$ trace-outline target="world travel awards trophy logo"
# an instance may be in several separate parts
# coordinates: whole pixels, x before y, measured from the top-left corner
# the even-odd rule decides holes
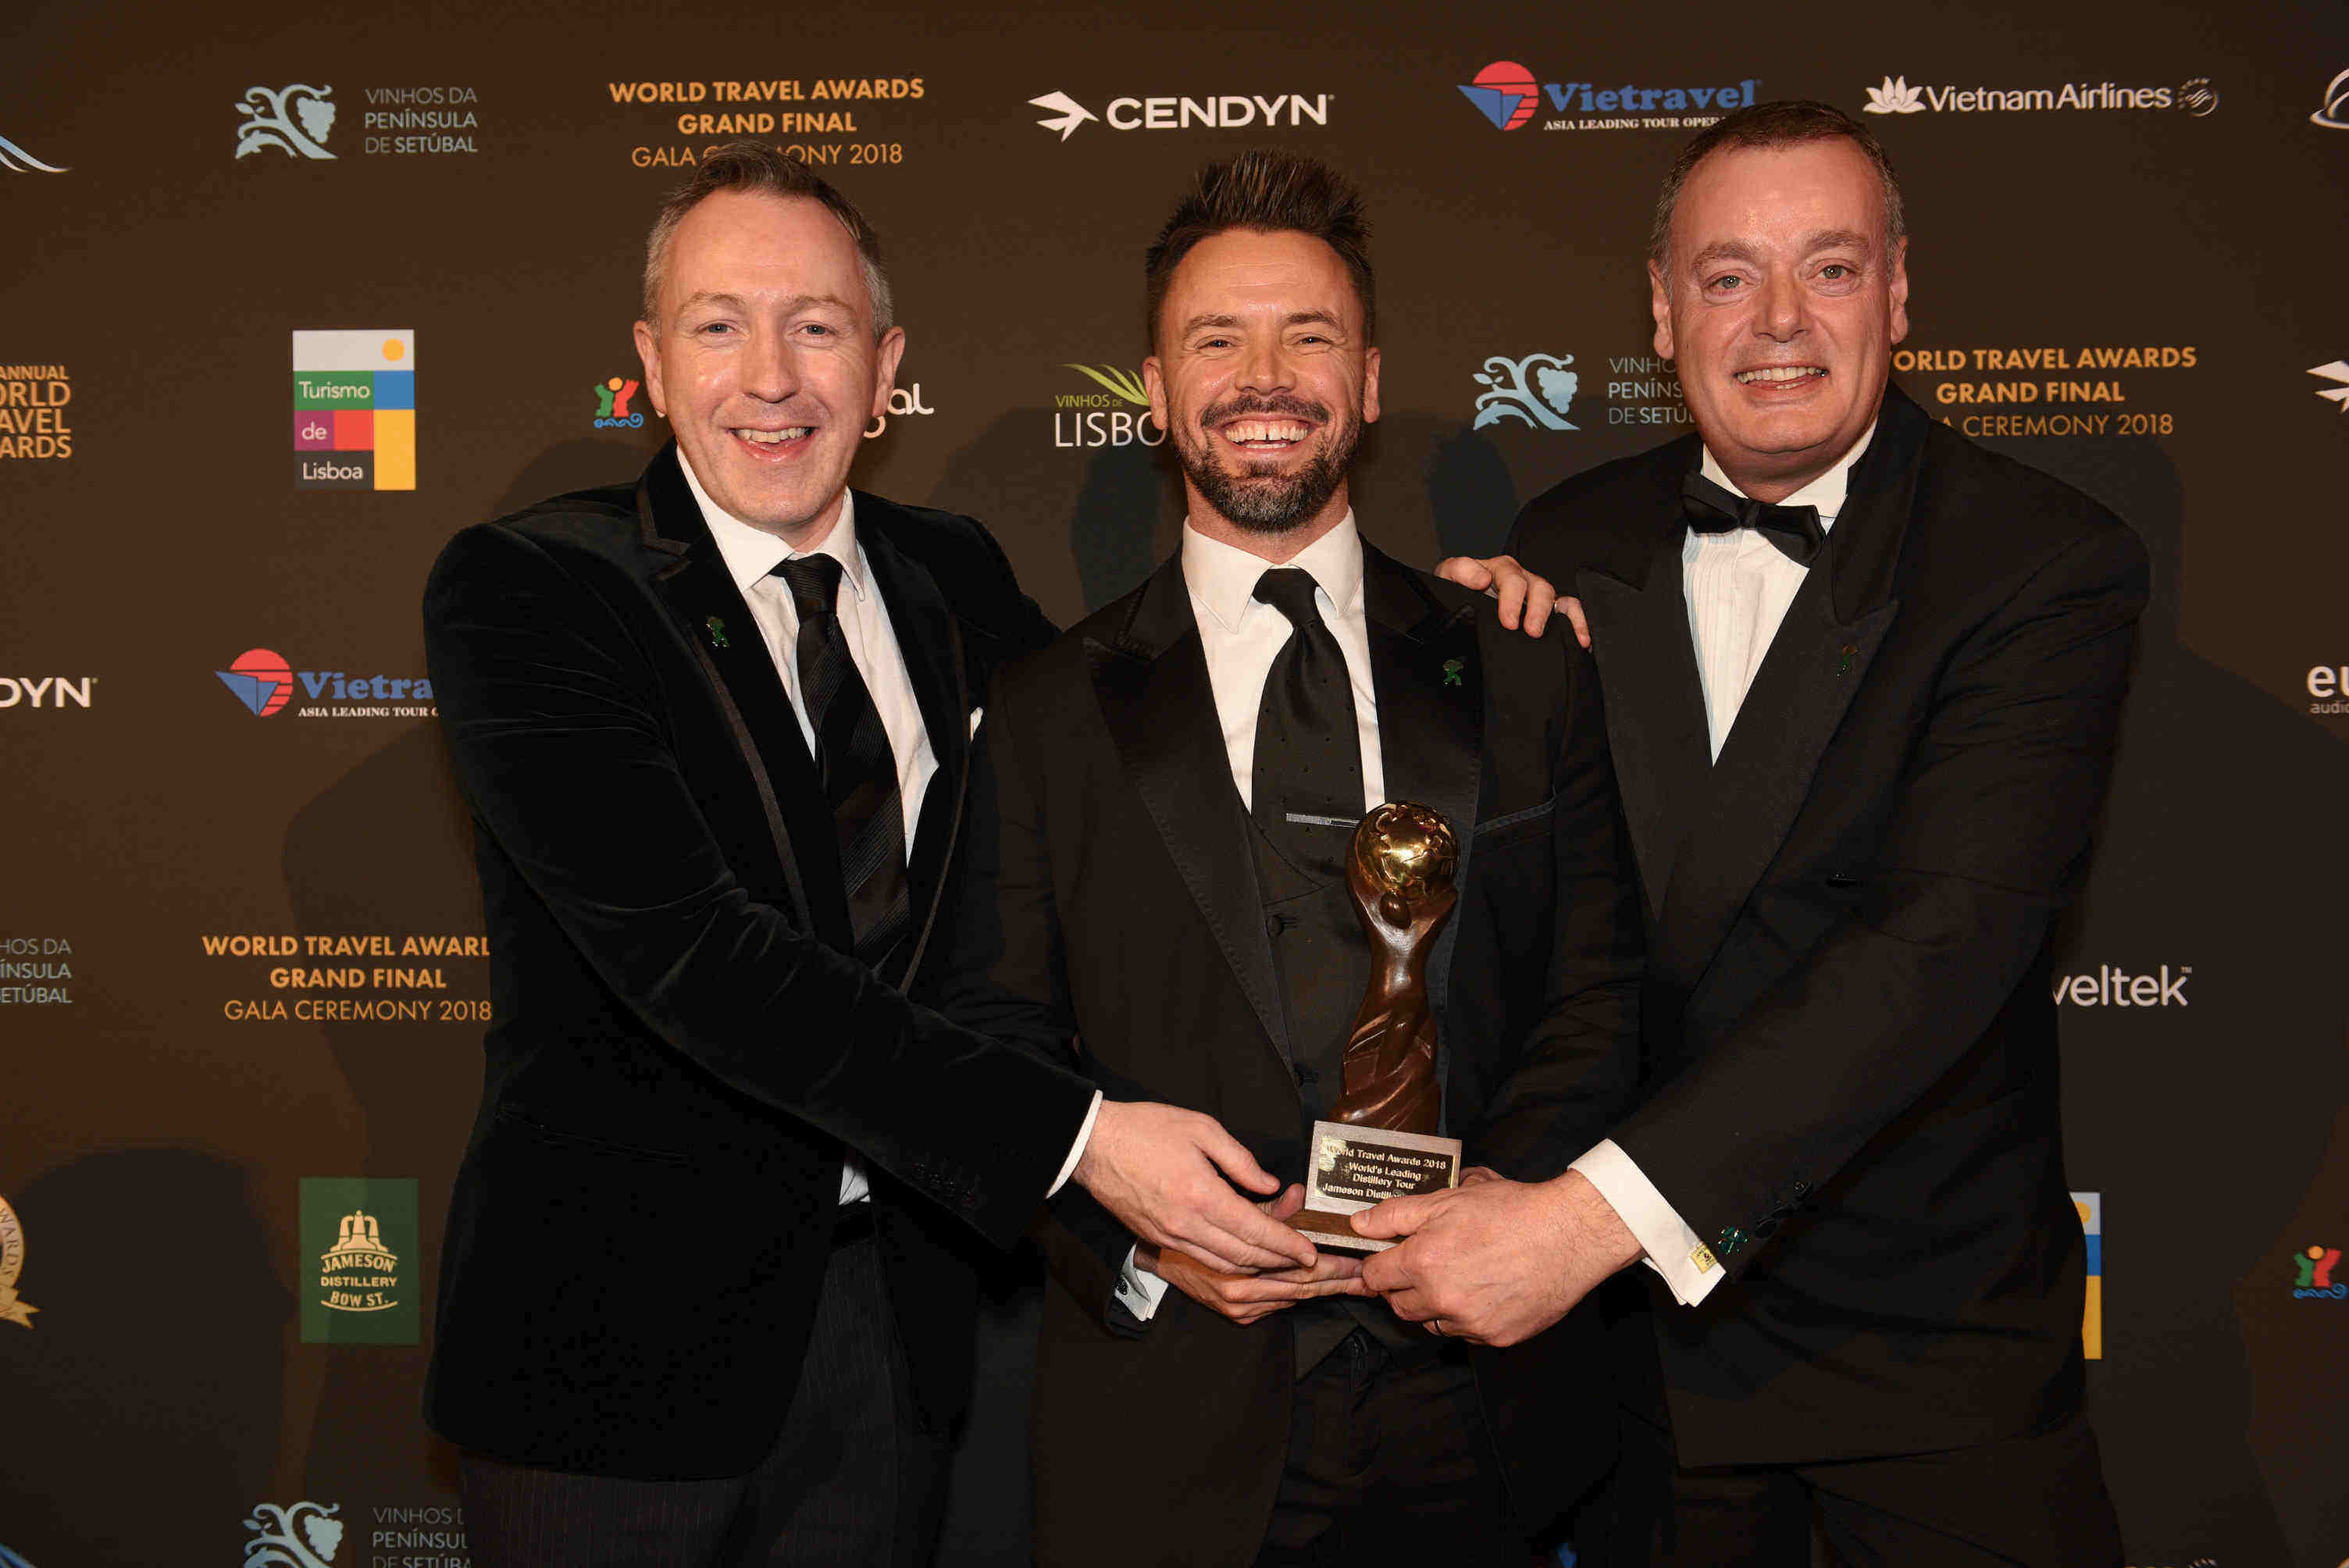
[[[415,335],[412,329],[378,330],[295,330],[292,335],[295,486],[301,489],[412,490],[417,488]]]
[[[300,1181],[301,1308],[302,1341],[306,1344],[417,1345],[419,1341],[418,1181],[412,1178],[305,1177]]]
[[[15,1288],[23,1268],[26,1253],[24,1230],[20,1221],[5,1198],[0,1198],[0,1321],[31,1328],[31,1315],[40,1310],[18,1296]]]

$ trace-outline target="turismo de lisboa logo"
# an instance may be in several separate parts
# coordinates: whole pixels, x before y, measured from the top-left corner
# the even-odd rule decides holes
[[[1516,62],[1503,60],[1488,64],[1467,84],[1460,84],[1459,90],[1500,130],[1515,130],[1523,127],[1534,115],[1540,101],[1540,90],[1530,70]]]
[[[292,333],[295,489],[414,490],[417,487],[416,335],[412,329],[362,329],[358,330],[296,330]]]

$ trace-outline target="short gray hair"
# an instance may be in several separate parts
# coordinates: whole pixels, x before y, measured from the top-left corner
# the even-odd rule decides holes
[[[1869,160],[1878,177],[1883,194],[1884,230],[1888,249],[1896,249],[1906,236],[1904,210],[1899,188],[1885,148],[1867,127],[1834,107],[1816,100],[1777,100],[1742,108],[1702,130],[1682,149],[1668,172],[1661,189],[1651,229],[1650,257],[1671,285],[1668,258],[1672,218],[1682,189],[1692,171],[1710,154],[1723,150],[1775,149],[1835,139],[1850,140]]]
[[[886,334],[894,324],[891,291],[882,265],[878,236],[855,206],[802,161],[766,144],[745,139],[719,145],[701,160],[693,178],[667,196],[647,238],[643,278],[642,319],[659,331],[658,304],[675,232],[686,215],[703,200],[722,191],[765,192],[783,198],[815,200],[843,223],[855,242],[872,305],[875,338]]]

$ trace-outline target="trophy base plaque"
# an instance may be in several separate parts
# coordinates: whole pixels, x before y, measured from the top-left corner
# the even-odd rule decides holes
[[[1357,1236],[1347,1219],[1390,1198],[1439,1191],[1457,1185],[1462,1150],[1460,1140],[1329,1121],[1315,1122],[1304,1208],[1288,1222],[1323,1250],[1365,1253],[1386,1250],[1396,1243]]]

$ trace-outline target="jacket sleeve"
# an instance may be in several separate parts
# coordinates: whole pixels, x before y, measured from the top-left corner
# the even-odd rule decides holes
[[[1555,868],[1552,937],[1540,1015],[1488,1105],[1484,1126],[1468,1151],[1471,1158],[1521,1181],[1554,1178],[1603,1135],[1628,1104],[1638,1078],[1639,1003],[1643,937],[1639,886],[1610,759],[1596,666],[1562,627],[1555,636],[1568,667],[1566,710],[1554,772],[1548,841]]]
[[[2076,886],[2109,774],[2137,619],[2147,596],[2147,559],[2134,533],[2112,524],[2049,560],[1951,655],[1914,746],[1862,901],[1799,966],[1765,995],[1702,1057],[1619,1125],[1612,1137],[1696,1233],[1712,1240],[1730,1273],[1742,1272],[1785,1215],[1957,1064],[2033,968],[2054,915]]]
[[[1040,803],[1024,758],[1020,703],[1006,689],[1016,683],[999,678],[988,698],[988,713],[972,761],[973,785],[961,903],[955,913],[953,941],[937,981],[939,1006],[955,1021],[1057,1066],[1084,1071],[1067,985],[1063,941]],[[1071,1181],[1050,1202],[1035,1233],[1050,1268],[1078,1300],[1101,1313],[1104,1325],[1121,1333],[1139,1333],[1143,1326],[1116,1301],[1115,1286],[1135,1236],[1080,1185]]]
[[[613,995],[669,1047],[741,1092],[819,1128],[1003,1245],[1017,1238],[1057,1173],[1091,1104],[1092,1088],[1074,1075],[987,1039],[916,1005],[744,891],[687,781],[661,712],[652,661],[615,611],[544,545],[512,528],[486,524],[458,534],[434,567],[423,603],[428,661],[454,768],[483,832],[492,836]]]

